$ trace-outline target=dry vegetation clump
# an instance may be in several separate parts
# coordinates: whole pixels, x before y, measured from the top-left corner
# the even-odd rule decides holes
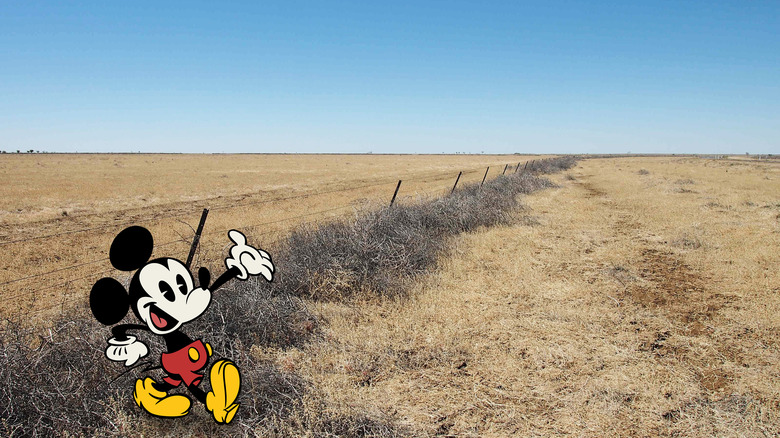
[[[322,395],[313,385],[292,372],[282,370],[243,340],[256,340],[258,345],[287,346],[303,343],[303,333],[295,325],[301,321],[314,321],[313,317],[292,297],[262,297],[267,304],[253,308],[260,311],[250,319],[251,308],[247,310],[231,297],[214,303],[204,319],[187,331],[201,333],[213,346],[218,356],[231,358],[240,366],[242,377],[241,408],[232,424],[218,427],[196,401],[190,416],[175,422],[142,414],[131,398],[134,380],[148,374],[140,371],[152,364],[162,351],[160,339],[141,335],[141,339],[150,347],[150,354],[132,369],[108,361],[104,356],[105,339],[111,335],[107,328],[88,318],[64,318],[45,336],[36,335],[7,320],[0,334],[0,435],[41,437],[60,436],[124,436],[159,435],[192,436],[195,430],[211,436],[376,436],[391,437],[404,435],[399,428],[382,415],[369,415],[363,412],[328,412]],[[222,322],[221,317],[235,318],[247,325],[241,327]],[[234,292],[243,296],[247,292],[239,290]],[[205,381],[201,387],[210,390]]]
[[[277,259],[280,275],[272,288],[276,291],[311,298],[329,300],[340,300],[357,296],[394,296],[404,293],[414,278],[432,267],[448,243],[448,238],[477,228],[510,223],[520,204],[515,196],[554,186],[549,180],[526,173],[501,176],[482,185],[469,184],[447,196],[408,205],[397,205],[359,213],[350,220],[337,221],[323,226],[304,226],[294,231],[282,248]],[[572,167],[576,161],[568,157],[542,161],[533,170],[545,173]]]
[[[681,234],[675,239],[670,242],[671,245],[679,248],[688,249],[697,249],[701,248],[704,244],[701,238],[697,235],[690,233],[685,233]]]
[[[111,398],[122,397],[123,388],[109,385],[109,380],[118,372],[103,356],[105,340],[99,323],[82,320],[56,326],[52,332],[35,340],[12,322],[5,322],[0,338],[0,401],[1,433],[7,436],[54,436],[66,430],[74,434],[93,435],[110,425]],[[31,344],[37,341],[40,345],[34,348]]]
[[[258,345],[285,348],[293,346],[298,347],[302,346],[308,337],[316,328],[317,320],[298,298],[285,294],[270,295],[267,287],[260,287],[261,281],[256,278],[251,278],[246,281],[229,283],[214,295],[214,300],[206,313],[192,323],[189,331],[203,335],[205,339],[213,339],[212,344],[218,352],[233,348],[234,341],[239,341],[245,346]]]
[[[216,426],[201,407],[196,406],[188,418],[176,423],[143,415],[131,400],[134,380],[147,374],[141,369],[155,365],[163,346],[160,338],[140,333],[141,340],[149,346],[150,354],[142,360],[143,366],[132,369],[111,362],[103,356],[110,330],[88,316],[72,314],[64,317],[44,336],[10,321],[5,321],[0,337],[0,436],[97,436],[160,435],[178,430],[177,435],[188,436],[195,430],[207,430],[209,436],[300,436],[397,436],[401,433],[385,418],[357,412],[327,414],[319,408],[324,402],[313,386],[292,372],[280,370],[273,362],[255,353],[252,346],[283,348],[301,346],[316,327],[316,319],[298,298],[283,294],[270,295],[249,282],[232,284],[216,293],[211,307],[201,318],[185,329],[188,333],[197,334],[212,344],[217,355],[233,359],[241,369],[243,382],[240,409],[235,421],[227,427]]]
[[[551,174],[570,169],[576,165],[578,158],[570,156],[565,157],[558,157],[558,158],[542,160],[534,163],[532,168],[534,173]]]
[[[111,335],[109,329],[88,318],[63,318],[46,336],[34,335],[7,321],[0,336],[0,414],[2,434],[8,436],[59,436],[66,434],[91,436],[122,435],[138,427],[147,428],[164,427],[165,421],[143,418],[132,400],[132,389],[135,379],[145,375],[141,370],[151,365],[161,352],[162,342],[159,338],[141,335],[141,339],[150,347],[150,354],[140,362],[144,365],[132,370],[111,362],[104,357],[106,339]],[[243,381],[242,407],[235,423],[251,428],[270,418],[287,419],[308,390],[307,384],[297,376],[282,372],[270,363],[259,361],[241,341],[243,332],[231,332],[231,328],[220,329],[224,324],[202,322],[188,331],[199,330],[220,355],[231,358],[240,364]],[[255,317],[255,324],[244,327],[246,331],[256,330],[259,338],[278,345],[280,338],[290,343],[290,321],[298,320],[292,311],[288,315],[262,313]],[[223,311],[225,307],[215,303],[218,310],[210,315],[237,315]],[[278,304],[283,301],[278,298],[269,301]],[[281,312],[293,309],[281,307]]]

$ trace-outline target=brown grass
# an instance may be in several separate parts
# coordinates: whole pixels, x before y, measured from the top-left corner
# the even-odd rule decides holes
[[[456,252],[405,301],[377,301],[355,305],[320,303],[311,306],[328,321],[326,340],[305,347],[278,352],[277,361],[318,383],[334,405],[360,405],[394,415],[418,435],[475,436],[776,436],[780,431],[780,350],[777,341],[780,330],[780,252],[780,201],[780,168],[750,164],[740,165],[694,159],[645,158],[583,161],[570,178],[557,177],[563,188],[541,192],[526,198],[541,226],[507,226],[479,231],[461,238]],[[694,179],[697,194],[674,191],[680,180]],[[714,200],[731,209],[712,209],[705,205]]]

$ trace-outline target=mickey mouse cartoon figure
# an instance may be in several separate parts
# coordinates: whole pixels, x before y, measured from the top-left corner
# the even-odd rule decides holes
[[[187,395],[168,393],[182,384],[210,412],[217,423],[230,423],[240,405],[235,402],[240,390],[240,371],[230,359],[220,359],[212,364],[209,375],[211,391],[207,393],[198,386],[205,375],[201,374],[213,352],[208,342],[193,340],[181,330],[182,326],[203,314],[210,305],[213,292],[232,278],[245,280],[251,275],[261,275],[269,282],[273,280],[274,267],[269,254],[246,244],[246,236],[233,229],[227,234],[234,244],[225,260],[227,270],[212,283],[210,272],[202,266],[198,271],[199,286],[195,287],[193,278],[187,266],[177,259],[165,257],[149,260],[153,251],[153,237],[147,229],[139,226],[132,226],[121,231],[115,238],[110,248],[109,256],[112,266],[121,271],[135,271],[127,290],[119,281],[108,277],[98,280],[90,291],[90,308],[95,318],[104,325],[111,326],[120,322],[131,309],[141,324],[122,324],[112,327],[106,354],[107,358],[129,367],[148,354],[148,346],[127,332],[133,330],[150,332],[163,338],[168,349],[161,356],[160,366],[146,369],[162,368],[168,375],[159,382],[147,377],[136,380],[133,396],[136,403],[150,414],[160,417],[181,417],[187,415],[191,406],[191,400]]]

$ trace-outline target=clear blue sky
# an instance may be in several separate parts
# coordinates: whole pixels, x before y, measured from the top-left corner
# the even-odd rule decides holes
[[[8,1],[0,3],[0,149],[62,151],[273,152],[463,152],[480,153],[543,152],[780,153],[780,1],[521,2],[405,1],[321,1],[245,2],[103,1]]]

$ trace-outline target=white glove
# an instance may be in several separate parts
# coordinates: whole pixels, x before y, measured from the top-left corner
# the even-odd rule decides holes
[[[224,260],[228,269],[235,267],[242,272],[236,277],[240,280],[246,280],[249,275],[262,275],[268,282],[272,281],[273,277],[274,268],[270,255],[264,251],[257,249],[246,244],[246,237],[240,232],[236,230],[230,230],[228,236],[235,244],[230,250],[230,257]]]
[[[137,362],[142,357],[146,356],[148,353],[148,349],[146,345],[140,341],[137,341],[135,336],[127,336],[127,339],[123,341],[119,341],[114,338],[108,340],[109,345],[106,350],[106,355],[108,359],[118,362],[125,362],[125,366],[130,366]]]

